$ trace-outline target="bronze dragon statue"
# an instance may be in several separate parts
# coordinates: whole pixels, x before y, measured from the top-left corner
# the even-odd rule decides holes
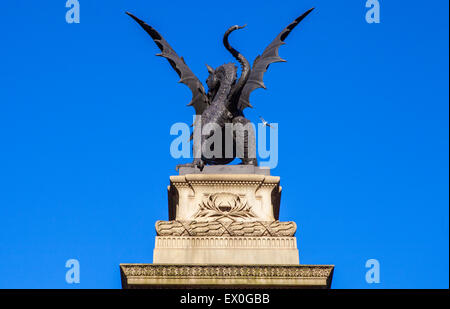
[[[166,58],[172,67],[178,74],[181,82],[188,86],[192,92],[192,101],[187,105],[195,107],[196,119],[194,123],[194,132],[191,139],[194,135],[194,162],[186,164],[178,165],[177,169],[182,166],[198,167],[201,171],[206,164],[228,164],[237,157],[242,160],[242,164],[251,165],[257,165],[255,136],[253,126],[247,126],[252,123],[244,116],[243,112],[246,107],[252,107],[249,101],[249,97],[252,91],[258,88],[266,88],[263,81],[263,77],[270,64],[277,62],[285,62],[278,54],[278,50],[290,33],[314,8],[311,8],[296,19],[279,33],[277,37],[268,45],[261,55],[257,56],[252,67],[244,56],[230,45],[228,38],[233,31],[244,28],[245,26],[232,26],[224,33],[223,42],[225,47],[240,64],[242,69],[239,80],[237,76],[238,67],[232,63],[223,64],[215,69],[207,65],[209,75],[206,81],[208,92],[206,92],[202,84],[189,68],[184,61],[155,29],[129,12],[126,13],[135,20],[151,37],[162,52],[156,55]],[[203,128],[209,124],[216,124],[223,130],[222,139],[223,143],[222,147],[223,151],[219,156],[205,157],[203,149],[212,145],[205,146],[205,142],[212,134],[205,134]],[[225,132],[226,124],[234,124],[237,129],[233,130],[231,138],[232,144],[232,152],[226,152],[225,137],[229,132]],[[200,139],[195,138],[196,132],[199,132]],[[199,126],[198,118],[202,122]],[[238,153],[237,149],[243,150]]]

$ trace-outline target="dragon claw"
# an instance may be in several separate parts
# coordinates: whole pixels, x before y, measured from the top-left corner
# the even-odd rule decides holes
[[[180,164],[176,165],[176,171],[178,172],[180,168],[184,167],[199,168],[201,172],[206,164],[201,160],[197,160],[197,159],[193,161],[195,162],[183,164]]]

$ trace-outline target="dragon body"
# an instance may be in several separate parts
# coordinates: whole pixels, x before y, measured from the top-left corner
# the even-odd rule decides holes
[[[256,154],[256,144],[254,130],[250,121],[244,115],[243,110],[248,107],[252,107],[249,98],[252,91],[258,88],[266,88],[263,81],[263,77],[270,64],[285,61],[278,56],[278,50],[288,35],[313,9],[312,8],[301,15],[285,28],[280,33],[255,60],[252,67],[243,55],[230,45],[228,38],[233,31],[244,28],[246,26],[232,26],[225,33],[223,39],[224,46],[241,65],[242,72],[238,80],[237,75],[238,67],[232,63],[223,64],[215,69],[207,65],[209,75],[206,81],[209,92],[205,92],[203,85],[187,66],[183,58],[178,55],[161,35],[160,33],[140,19],[127,12],[152,38],[161,51],[158,55],[167,59],[170,64],[180,77],[180,82],[188,86],[192,93],[192,101],[187,105],[195,107],[196,118],[194,125],[194,162],[177,166],[190,166],[202,169],[205,164],[228,164],[237,157],[242,160],[242,164],[257,165]],[[222,140],[221,155],[205,156],[205,147],[210,147],[207,143],[208,138],[212,136],[212,133],[204,130],[207,126],[213,124],[220,128]],[[232,149],[231,154],[227,152],[226,135],[230,133],[226,131],[227,124],[234,124],[236,128],[231,132]],[[195,136],[200,136],[197,140]]]

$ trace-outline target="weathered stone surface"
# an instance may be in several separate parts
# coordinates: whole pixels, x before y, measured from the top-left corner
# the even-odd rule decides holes
[[[222,174],[200,173],[171,176],[168,189],[169,207],[169,221],[157,221],[155,225],[157,233],[153,258],[153,264],[121,264],[122,284],[124,288],[298,288],[330,288],[334,265],[299,265],[299,257],[295,235],[297,225],[293,222],[278,222],[281,193],[280,177],[257,174]]]
[[[217,265],[163,265],[141,264],[120,264],[123,289],[124,288],[232,288],[330,288],[334,266],[330,265]]]
[[[281,194],[280,177],[251,174],[189,174],[187,175],[170,177],[170,185],[168,189],[169,211],[169,220],[186,221],[211,221],[215,220],[244,221],[273,221],[278,220]]]
[[[209,236],[203,237],[197,237],[161,236],[155,238],[155,246],[153,260],[153,264],[194,264],[251,265],[255,264],[278,265],[299,265],[299,256],[295,237],[213,237]]]
[[[241,222],[225,222],[218,220],[214,221],[201,222],[193,221],[157,221],[155,225],[157,235],[160,236],[254,236],[264,236],[281,237],[294,236],[296,230],[296,226],[295,222],[282,222],[278,221],[264,222],[259,221]]]

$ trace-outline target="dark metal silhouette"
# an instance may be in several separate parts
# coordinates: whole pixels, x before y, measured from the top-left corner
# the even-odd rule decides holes
[[[255,60],[252,68],[246,58],[229,44],[228,37],[233,31],[244,28],[245,26],[232,26],[224,33],[223,42],[225,47],[241,65],[242,72],[238,80],[237,75],[238,66],[230,62],[214,69],[207,64],[209,75],[206,81],[208,89],[206,93],[202,84],[185,63],[184,59],[178,55],[161,35],[153,28],[133,15],[127,12],[152,38],[161,51],[158,55],[167,59],[171,66],[178,74],[181,82],[188,86],[192,93],[192,100],[188,105],[194,107],[197,116],[194,125],[194,161],[188,164],[178,165],[177,168],[182,166],[197,167],[202,170],[205,164],[227,164],[237,157],[241,158],[242,164],[257,165],[256,154],[256,144],[254,130],[249,120],[244,117],[243,110],[247,107],[252,107],[249,100],[251,92],[258,88],[266,88],[263,81],[263,77],[270,64],[277,62],[285,62],[278,54],[278,50],[288,35],[314,8],[311,8],[286,27],[267,47]],[[207,140],[212,134],[206,134],[202,129],[208,124],[215,124],[222,129],[222,156],[205,157],[204,147],[212,147],[205,144]],[[225,151],[229,145],[225,145],[226,134],[231,134],[225,130],[226,124],[235,124],[231,138],[233,146],[231,154]]]

